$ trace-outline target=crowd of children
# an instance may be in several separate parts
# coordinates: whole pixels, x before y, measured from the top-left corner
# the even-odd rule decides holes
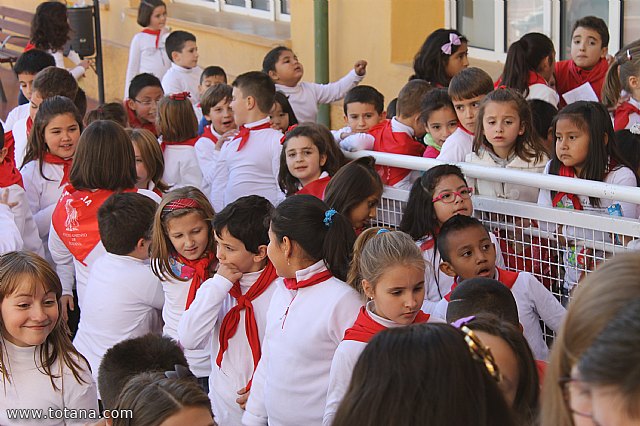
[[[261,70],[242,73],[230,83],[220,66],[199,67],[196,36],[166,28],[167,8],[162,0],[142,0],[137,19],[143,29],[131,42],[124,103],[109,102],[86,114],[86,100],[76,81],[80,70],[56,68],[69,28],[48,28],[57,6],[42,2],[35,14],[31,48],[20,57],[14,68],[27,103],[12,110],[3,126],[0,168],[0,424],[16,424],[14,409],[84,410],[84,417],[51,419],[50,424],[91,423],[114,425],[380,425],[385,424],[573,425],[585,417],[604,425],[639,419],[632,398],[638,395],[637,364],[639,301],[637,256],[629,254],[610,259],[582,281],[585,234],[591,230],[533,221],[529,224],[562,238],[563,294],[576,296],[566,307],[529,270],[505,263],[504,234],[489,232],[474,215],[472,195],[536,203],[541,206],[638,219],[640,207],[612,197],[608,199],[464,177],[459,162],[636,187],[640,166],[640,48],[633,44],[607,60],[608,29],[601,19],[587,16],[574,23],[570,60],[557,62],[554,43],[544,34],[528,33],[509,47],[503,72],[495,83],[484,70],[468,67],[468,39],[455,30],[436,29],[414,57],[414,74],[385,111],[383,94],[371,86],[359,85],[368,70],[362,59],[340,80],[325,85],[303,82],[303,67],[290,47],[277,46],[264,57]],[[377,164],[371,156],[347,161],[344,152],[363,150],[439,159],[443,163],[423,172]],[[373,226],[385,186],[408,191],[405,209],[380,218],[398,228]],[[345,126],[335,131],[315,122],[319,104],[343,99]],[[557,333],[548,370],[549,347],[543,336],[545,327]],[[616,237],[601,231],[598,240],[611,243]]]

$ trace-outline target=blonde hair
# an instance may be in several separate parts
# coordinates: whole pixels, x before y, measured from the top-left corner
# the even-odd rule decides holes
[[[125,129],[134,146],[138,148],[143,163],[148,173],[149,178],[158,190],[164,193],[168,191],[170,187],[162,178],[164,171],[164,159],[161,148],[155,135],[150,130],[139,128],[132,129]]]
[[[590,274],[577,287],[574,298],[570,305],[551,352],[549,367],[546,372],[542,396],[542,405],[541,426],[573,426],[572,415],[565,402],[564,396],[558,382],[561,377],[570,376],[571,370],[583,353],[620,309],[632,300],[640,298],[640,253],[627,253],[617,255]]]
[[[191,103],[187,98],[181,100],[177,98],[174,99],[174,95],[169,95],[162,98],[158,105],[158,127],[164,141],[179,142],[194,138],[198,136],[198,124],[196,116]]]
[[[168,224],[171,219],[182,217],[190,213],[196,213],[207,223],[209,236],[207,251],[214,251],[214,238],[212,238],[212,221],[215,213],[213,208],[205,195],[197,188],[190,186],[186,186],[168,192],[163,198],[155,214],[152,229],[152,236],[150,256],[152,271],[159,279],[164,280],[170,279],[183,280],[173,272],[170,262],[170,257],[176,253],[176,251],[168,236]],[[180,199],[188,199],[193,200],[197,203],[199,207],[193,207],[170,209],[166,206]]]
[[[68,367],[78,383],[87,383],[81,377],[81,372],[89,370],[87,361],[74,347],[69,337],[70,333],[66,321],[62,320],[61,307],[62,285],[56,273],[46,261],[35,253],[26,251],[15,251],[0,255],[0,306],[4,299],[17,291],[22,285],[29,285],[31,294],[35,294],[37,284],[41,286],[47,292],[54,291],[59,315],[53,329],[44,342],[36,349],[38,360],[34,359],[38,366],[38,370],[49,376],[53,389],[59,390],[54,380],[61,377],[51,371],[53,365],[58,361]],[[9,370],[10,361],[6,357],[5,340],[3,336],[0,340],[0,372],[4,382],[11,382]],[[0,328],[1,334],[7,333],[4,322],[0,314]]]
[[[375,227],[366,230],[360,234],[354,245],[353,256],[347,276],[347,283],[357,290],[360,294],[364,295],[362,284],[363,279],[367,280],[374,287],[383,274],[391,267],[398,265],[413,267],[423,270],[426,268],[426,263],[419,248],[409,235],[400,231],[390,231],[383,228]]]

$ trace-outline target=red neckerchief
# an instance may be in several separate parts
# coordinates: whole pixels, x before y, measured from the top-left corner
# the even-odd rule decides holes
[[[63,166],[63,176],[59,186],[60,187],[69,183],[69,174],[72,163],[72,158],[64,159],[49,152],[46,152],[43,158],[44,162],[52,164],[61,165]]]
[[[188,292],[185,310],[188,309],[195,298],[197,290],[198,290],[204,281],[210,277],[210,269],[211,263],[215,261],[216,259],[215,253],[211,252],[206,252],[201,259],[191,260],[184,258],[181,254],[176,254],[175,256],[178,262],[188,267],[193,271],[193,275],[186,277],[192,279]]]
[[[205,125],[204,128],[203,134],[201,136],[205,138],[210,139],[214,144],[218,142],[218,138],[215,134],[214,136],[212,129],[211,130],[212,125]]]
[[[501,282],[504,285],[511,290],[517,279],[520,272],[510,271],[496,267],[497,275],[497,281]],[[449,293],[443,297],[449,302],[450,300],[451,294],[455,289],[458,285],[457,278],[459,277],[456,277]]]
[[[548,366],[548,363],[544,361],[540,360],[535,360],[537,372],[538,372],[540,389],[542,389],[543,384],[546,373],[546,370]]]
[[[29,41],[25,47],[23,51],[23,53],[31,50],[36,49],[35,43],[34,45],[32,42],[33,41]]]
[[[240,142],[236,150],[239,151],[245,146],[248,141],[251,131],[267,129],[271,128],[270,123],[271,122],[268,122],[249,128],[243,125],[239,127],[239,132],[235,139],[240,138]]]
[[[349,340],[367,343],[378,333],[388,328],[375,321],[369,314],[364,306],[360,310],[359,314],[353,326],[345,331],[344,340]],[[431,316],[419,310],[412,324],[426,323]]]
[[[85,190],[77,190],[70,184],[65,187],[52,215],[52,224],[61,240],[74,257],[85,266],[84,260],[100,241],[97,214],[99,208],[114,191],[103,189],[99,189],[95,191]],[[138,192],[134,187],[121,192]]]
[[[299,190],[297,193],[301,195],[305,194],[312,195],[321,200],[323,200],[325,190],[332,176],[325,176],[309,183]]]
[[[127,101],[123,102],[124,107],[127,112],[129,126],[132,128],[142,128],[151,131],[157,138],[158,132],[156,126],[152,123],[148,122],[144,123],[138,118],[134,110],[130,109]]]
[[[196,137],[182,141],[162,141],[161,146],[162,151],[164,152],[166,148],[166,146],[195,146],[195,145],[199,138],[197,135]]]
[[[420,244],[420,248],[423,252],[433,248],[435,245],[435,238],[431,237],[429,237],[429,238],[425,240]]]
[[[416,156],[421,157],[426,147],[420,143],[407,133],[401,132],[393,132],[392,127],[391,120],[385,120],[377,125],[375,125],[367,132],[374,137],[374,151]],[[407,176],[412,171],[404,168],[385,166],[376,166],[376,170],[381,177],[384,184],[391,186],[395,185]]]
[[[305,280],[299,282],[294,278],[284,278],[284,283],[287,289],[292,290],[297,290],[301,288],[308,287],[321,283],[327,280],[333,276],[329,270],[325,270],[315,274],[309,278]]]
[[[608,63],[606,58],[601,58],[599,62],[590,70],[586,70],[578,67],[572,59],[556,62],[555,65],[556,91],[561,95],[580,86],[586,82],[590,83],[598,98],[600,98],[604,81],[608,68]],[[561,97],[562,102],[564,102],[563,98]]]
[[[7,148],[7,153],[0,166],[0,188],[6,188],[12,185],[17,184],[24,188],[22,177],[20,171],[16,168],[15,155],[15,141],[13,137],[12,131],[9,131],[4,134],[4,147]]]
[[[577,195],[564,192],[557,192],[552,201],[552,207],[558,207],[563,197],[567,196],[572,203],[575,210],[583,210],[583,207],[578,196]],[[559,170],[559,176],[568,177],[575,177],[575,171],[573,167],[568,167],[562,164]]]
[[[220,329],[219,339],[220,345],[219,351],[216,359],[216,363],[220,368],[224,353],[228,347],[229,339],[235,335],[240,321],[240,311],[245,310],[245,328],[247,337],[252,354],[254,366],[254,372],[261,357],[261,350],[258,329],[252,304],[251,302],[263,294],[272,283],[278,277],[275,268],[271,262],[267,260],[267,264],[257,281],[250,287],[246,294],[242,295],[241,289],[239,281],[235,282],[229,293],[237,301],[237,305],[230,309],[223,319]],[[251,388],[253,375],[246,386],[247,391]]]
[[[29,116],[26,121],[26,131],[28,137],[30,133],[33,126],[33,119]]]
[[[155,48],[157,49],[159,46],[159,42],[160,38],[161,30],[153,30],[148,28],[144,28],[141,32],[147,34],[156,36],[155,37]]]
[[[625,129],[629,122],[629,118],[632,113],[640,114],[640,109],[639,109],[629,102],[628,101],[623,103],[615,110],[614,115],[614,130],[616,131]]]
[[[541,75],[534,71],[529,71],[528,80],[528,81],[527,85],[530,86],[535,84],[539,84],[548,85],[547,81]]]

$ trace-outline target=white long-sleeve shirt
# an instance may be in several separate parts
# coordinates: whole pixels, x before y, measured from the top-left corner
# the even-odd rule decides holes
[[[73,342],[76,349],[86,357],[91,367],[93,378],[97,381],[100,363],[107,350],[122,340],[139,337],[149,333],[161,334],[162,330],[161,313],[164,302],[164,295],[160,281],[152,272],[148,264],[142,260],[132,257],[105,253],[95,261],[89,273],[88,284],[84,297],[83,308],[77,333]]]
[[[292,87],[276,84],[276,90],[283,92],[287,97],[297,118],[299,123],[310,122],[315,122],[317,118],[318,104],[327,104],[342,99],[350,89],[356,86],[365,76],[358,76],[354,70],[352,70],[338,81],[326,84],[322,84],[307,82],[300,82],[296,86]]]
[[[516,302],[520,322],[523,327],[523,333],[534,355],[537,360],[546,360],[548,356],[548,347],[544,340],[540,320],[544,321],[548,327],[557,332],[566,313],[565,309],[550,291],[532,275],[527,272],[519,272],[516,280],[511,289],[513,295]],[[447,299],[442,299],[436,307],[434,315],[445,320],[448,303]],[[500,281],[500,272],[497,268],[495,279]]]
[[[129,98],[129,86],[132,79],[136,76],[142,73],[149,73],[155,75],[158,79],[162,80],[165,74],[172,64],[167,55],[165,47],[166,38],[170,33],[167,28],[163,28],[160,34],[158,46],[156,48],[156,35],[141,32],[137,33],[132,39],[129,48],[129,57],[125,82],[125,89],[123,99]]]
[[[30,108],[30,103],[29,102],[17,106],[10,111],[5,122],[3,126],[5,133],[12,130],[13,126],[17,121],[21,119],[25,119],[29,116]]]
[[[210,199],[215,211],[219,211],[227,205],[241,197],[251,195],[259,195],[265,197],[275,206],[285,198],[279,187],[278,178],[280,163],[280,155],[282,147],[280,143],[283,134],[279,131],[270,128],[259,130],[251,131],[249,138],[242,150],[236,151],[240,143],[240,137],[224,144],[218,156],[218,160],[210,174],[208,180],[211,184],[211,194]],[[246,125],[249,129],[269,122],[268,117]]]
[[[228,294],[234,284],[220,275],[216,275],[204,282],[197,292],[195,300],[181,318],[178,328],[179,343],[186,349],[201,349],[209,347],[211,356],[211,373],[209,377],[209,395],[217,424],[221,426],[232,426],[240,424],[244,412],[236,402],[238,396],[237,391],[245,387],[253,374],[254,368],[252,354],[245,328],[245,310],[240,311],[240,317],[236,333],[230,338],[220,366],[215,362],[220,348],[219,339],[222,321],[231,308],[237,305],[237,300]],[[251,302],[261,345],[264,339],[269,305],[276,287],[274,282],[258,297]],[[242,294],[246,294],[263,272],[245,273],[239,281]]]
[[[173,63],[166,72],[161,81],[165,95],[167,95],[184,92],[189,92],[190,95],[189,99],[194,107],[200,102],[200,98],[198,88],[202,71],[201,67],[197,66],[193,68],[185,68]]]
[[[279,279],[267,315],[267,328],[262,356],[254,377],[251,392],[243,419],[243,425],[267,425],[278,426],[321,425],[325,407],[331,366],[336,349],[343,339],[345,331],[354,324],[362,303],[360,295],[344,282],[332,277],[324,282],[297,290],[288,290]],[[296,280],[301,281],[327,269],[322,260],[307,268],[296,272]]]
[[[55,378],[54,382],[59,390],[53,388],[49,376],[43,372],[40,361],[39,346],[19,347],[1,337],[0,342],[3,349],[3,355],[2,365],[8,369],[9,379],[0,386],[0,424],[8,425],[40,426],[44,425],[85,424],[89,419],[74,419],[70,417],[80,409],[93,410],[92,418],[97,418],[98,412],[97,390],[86,362],[80,359],[76,359],[79,365],[83,367],[79,372],[81,379],[86,383],[79,383],[75,378],[71,370],[58,358],[51,367],[51,373],[61,377]],[[8,420],[8,409],[18,409],[41,410],[42,415],[55,416],[49,410],[63,410],[65,407],[68,411],[68,419],[55,419],[50,417],[46,420],[33,418],[21,420]]]
[[[28,144],[27,123],[26,123],[29,116],[18,120],[13,124],[12,132],[15,143],[15,162],[18,169],[22,166]]]
[[[214,169],[220,154],[220,151],[215,149],[216,142],[203,135],[199,138],[194,147],[195,148],[197,160],[202,174],[202,190],[206,195],[211,193],[213,183],[207,179],[211,177],[210,172]],[[212,127],[211,132],[216,138],[220,138],[221,135],[216,132]]]
[[[59,50],[55,52],[51,50],[47,50],[47,53],[51,54],[54,58],[56,65],[56,67],[68,70],[75,79],[77,80],[83,76],[84,76],[86,70],[83,66],[79,65],[82,60],[78,54],[78,53],[71,49],[66,56],[70,60],[76,65],[75,67],[68,69],[65,64],[64,58],[65,58],[63,51]]]
[[[178,187],[190,185],[202,190],[203,177],[198,162],[196,150],[193,146],[185,145],[167,145],[164,150],[163,153],[165,167],[163,175],[163,180],[172,186]]]
[[[437,158],[437,159],[446,163],[453,163],[464,162],[467,155],[471,153],[473,148],[473,135],[468,133],[459,126],[445,141],[442,146],[440,153]]]
[[[0,254],[3,254],[12,251],[22,250],[24,245],[21,234],[15,222],[14,215],[9,206],[0,203]]]
[[[18,203],[10,209],[14,218],[14,222],[21,235],[23,242],[23,248],[34,252],[43,257],[45,254],[35,221],[31,212],[25,191],[20,185],[15,184],[5,188],[0,188],[0,194],[4,193],[5,189],[9,191],[8,204]]]

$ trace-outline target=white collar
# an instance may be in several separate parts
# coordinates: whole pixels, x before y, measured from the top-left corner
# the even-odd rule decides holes
[[[414,132],[413,128],[407,125],[402,123],[397,120],[397,117],[393,117],[391,121],[392,131],[395,132],[401,132],[406,133],[413,137],[415,133]]]
[[[383,326],[387,328],[393,328],[400,327],[403,325],[397,323],[393,321],[382,317],[374,313],[373,310],[375,303],[372,299],[366,303],[365,308],[370,317],[376,322]]]
[[[304,269],[299,270],[295,272],[295,279],[299,282],[310,278],[314,275],[320,272],[327,270],[324,260],[319,260],[319,261]]]
[[[244,124],[244,127],[249,129],[253,129],[253,128],[269,122],[269,118],[268,116],[266,117],[256,121]]]
[[[242,292],[244,295],[254,283],[255,284],[264,270],[264,268],[256,272],[244,273],[239,281]]]

